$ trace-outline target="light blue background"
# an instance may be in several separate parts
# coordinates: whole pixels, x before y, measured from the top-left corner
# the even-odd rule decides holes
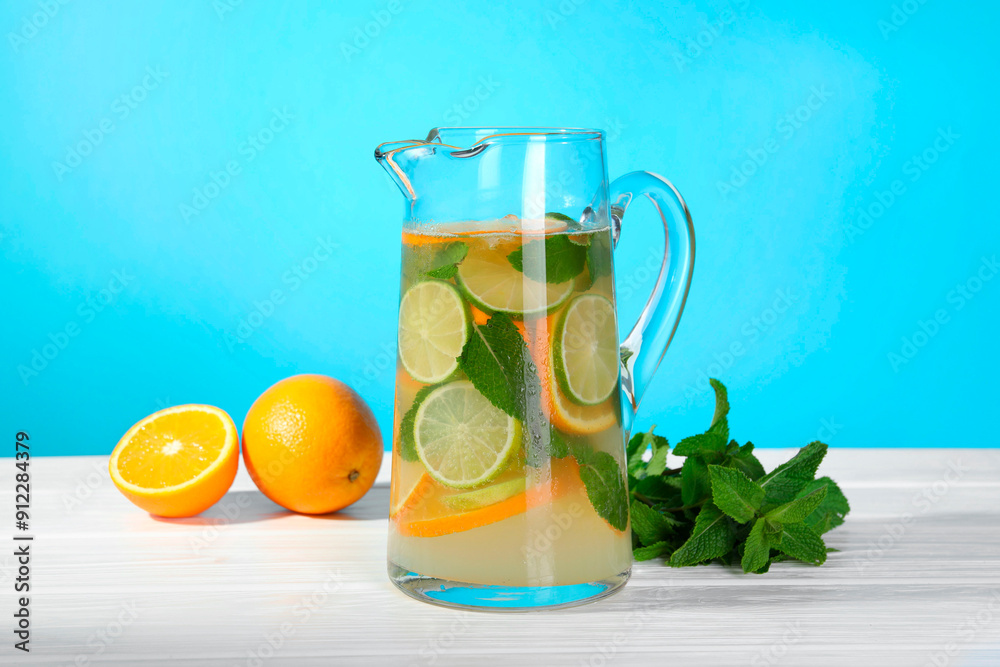
[[[328,373],[355,385],[391,434],[394,348],[401,197],[371,156],[376,143],[424,136],[431,127],[450,124],[592,126],[607,129],[610,174],[646,168],[670,177],[689,201],[697,229],[697,261],[688,306],[670,352],[643,403],[638,425],[656,424],[672,440],[704,428],[712,410],[705,374],[719,375],[731,388],[733,436],[765,446],[799,446],[819,437],[836,446],[994,446],[1000,280],[985,281],[970,300],[957,293],[1000,249],[996,210],[997,8],[993,3],[896,2],[837,2],[637,3],[595,0],[490,3],[402,2],[325,3],[197,2],[5,2],[0,10],[0,184],[2,307],[0,378],[3,434],[29,428],[35,454],[107,454],[131,423],[163,406],[197,401],[220,405],[240,423],[255,396],[276,380],[300,372]],[[630,209],[617,258],[623,322],[633,322],[652,283],[646,271],[663,245],[647,203]],[[239,170],[198,215],[186,220],[180,209],[232,161]],[[103,124],[111,131],[68,173],[53,165]],[[275,109],[291,115],[259,150],[245,143],[273,121]],[[858,217],[898,181],[894,201],[860,227]],[[741,167],[754,173],[729,193],[720,188]],[[918,333],[938,310],[946,320],[931,337]],[[922,170],[909,161],[927,150],[936,161]]]

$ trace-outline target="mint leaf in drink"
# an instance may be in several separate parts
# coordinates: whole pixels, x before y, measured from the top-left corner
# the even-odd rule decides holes
[[[535,367],[523,338],[508,314],[498,313],[490,317],[485,325],[473,325],[473,331],[459,358],[459,366],[479,392],[496,407],[525,423],[527,395],[540,396],[540,385]]]
[[[800,498],[822,488],[826,488],[826,493],[823,499],[817,507],[805,520],[805,524],[811,527],[818,534],[822,534],[843,523],[845,517],[850,510],[850,506],[842,491],[834,481],[828,477],[822,477],[808,484],[799,494]]]
[[[691,535],[670,557],[669,564],[674,567],[693,565],[724,556],[733,548],[735,541],[735,529],[730,519],[712,503],[706,503],[699,512]]]
[[[765,520],[757,519],[746,539],[741,565],[744,572],[758,572],[769,562],[771,545],[769,538],[765,531]]]
[[[403,279],[406,284],[411,284],[429,277],[445,280],[452,278],[457,270],[457,266],[465,257],[468,251],[468,247],[463,241],[453,241],[455,242],[427,244],[408,248],[408,259],[403,266]]]
[[[772,509],[765,514],[765,518],[778,523],[786,524],[803,522],[821,503],[827,494],[827,488],[823,485],[808,494]]]
[[[620,531],[624,531],[628,524],[629,515],[626,490],[621,469],[614,457],[607,452],[591,450],[587,444],[575,444],[571,449],[580,467],[580,476],[595,511],[613,527]]]
[[[756,483],[739,470],[713,465],[709,465],[709,472],[713,502],[725,514],[740,523],[746,523],[754,518],[764,499],[764,490]]]
[[[430,267],[425,271],[425,275],[429,277],[446,280],[454,277],[457,272],[457,265],[464,259],[468,252],[468,246],[462,242],[451,242],[437,250],[432,259]]]
[[[814,479],[817,468],[822,461],[827,451],[827,445],[817,441],[810,444],[803,448],[791,459],[763,477],[759,482],[765,491],[765,502],[769,505],[778,505],[791,501],[809,483]]]
[[[783,524],[780,542],[775,546],[780,552],[792,558],[816,565],[820,565],[825,562],[827,553],[824,541],[813,529],[803,523]]]
[[[577,220],[564,214],[557,212],[545,212],[545,218],[565,222],[572,229],[580,229],[581,227]]]
[[[508,255],[508,260],[513,267],[529,278],[538,282],[561,283],[571,280],[581,273],[586,263],[587,248],[574,243],[564,234],[556,234],[541,240],[529,241]],[[524,262],[526,254],[529,260]]]
[[[416,412],[426,396],[437,387],[437,385],[422,387],[417,393],[411,406],[402,419],[400,424],[399,441],[399,453],[402,459],[406,461],[416,461],[418,458],[415,447],[415,433],[414,435]]]
[[[612,237],[610,227],[603,230],[589,234],[591,240],[587,252],[587,265],[591,281],[595,281],[601,277],[611,275],[613,271],[612,262]]]

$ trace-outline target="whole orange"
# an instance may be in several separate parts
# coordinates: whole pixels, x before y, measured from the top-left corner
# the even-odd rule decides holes
[[[324,514],[344,508],[361,498],[371,487],[379,470],[383,454],[383,442],[378,425],[371,410],[359,395],[342,382],[328,376],[310,374],[289,377],[268,388],[251,406],[243,424],[242,447],[244,462],[254,482],[267,497],[289,510],[309,514]]]

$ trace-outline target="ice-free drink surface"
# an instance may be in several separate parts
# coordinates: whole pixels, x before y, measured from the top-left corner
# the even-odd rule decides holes
[[[390,569],[431,578],[502,587],[555,587],[594,584],[612,587],[627,577],[632,558],[624,474],[617,332],[609,229],[573,232],[557,218],[527,223],[518,220],[518,232],[507,232],[500,221],[463,224],[463,231],[403,232],[403,248],[389,549]]]

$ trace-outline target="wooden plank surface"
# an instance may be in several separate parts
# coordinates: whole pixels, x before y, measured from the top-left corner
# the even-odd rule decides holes
[[[338,515],[316,518],[291,514],[262,497],[242,470],[227,498],[200,518],[156,520],[129,504],[108,480],[105,457],[32,458],[32,652],[12,650],[13,548],[4,548],[0,581],[7,598],[0,664],[93,665],[509,665],[1000,665],[1000,450],[834,449],[820,470],[840,482],[853,507],[847,523],[826,536],[829,545],[840,550],[821,568],[792,563],[777,564],[764,576],[742,575],[716,565],[672,570],[658,562],[638,563],[625,590],[605,601],[565,611],[514,615],[450,611],[411,600],[394,589],[384,573],[389,471],[362,501]],[[758,450],[767,468],[789,457],[789,450]],[[0,489],[4,508],[14,507],[12,482]],[[14,461],[1,459],[5,480],[13,477]]]

